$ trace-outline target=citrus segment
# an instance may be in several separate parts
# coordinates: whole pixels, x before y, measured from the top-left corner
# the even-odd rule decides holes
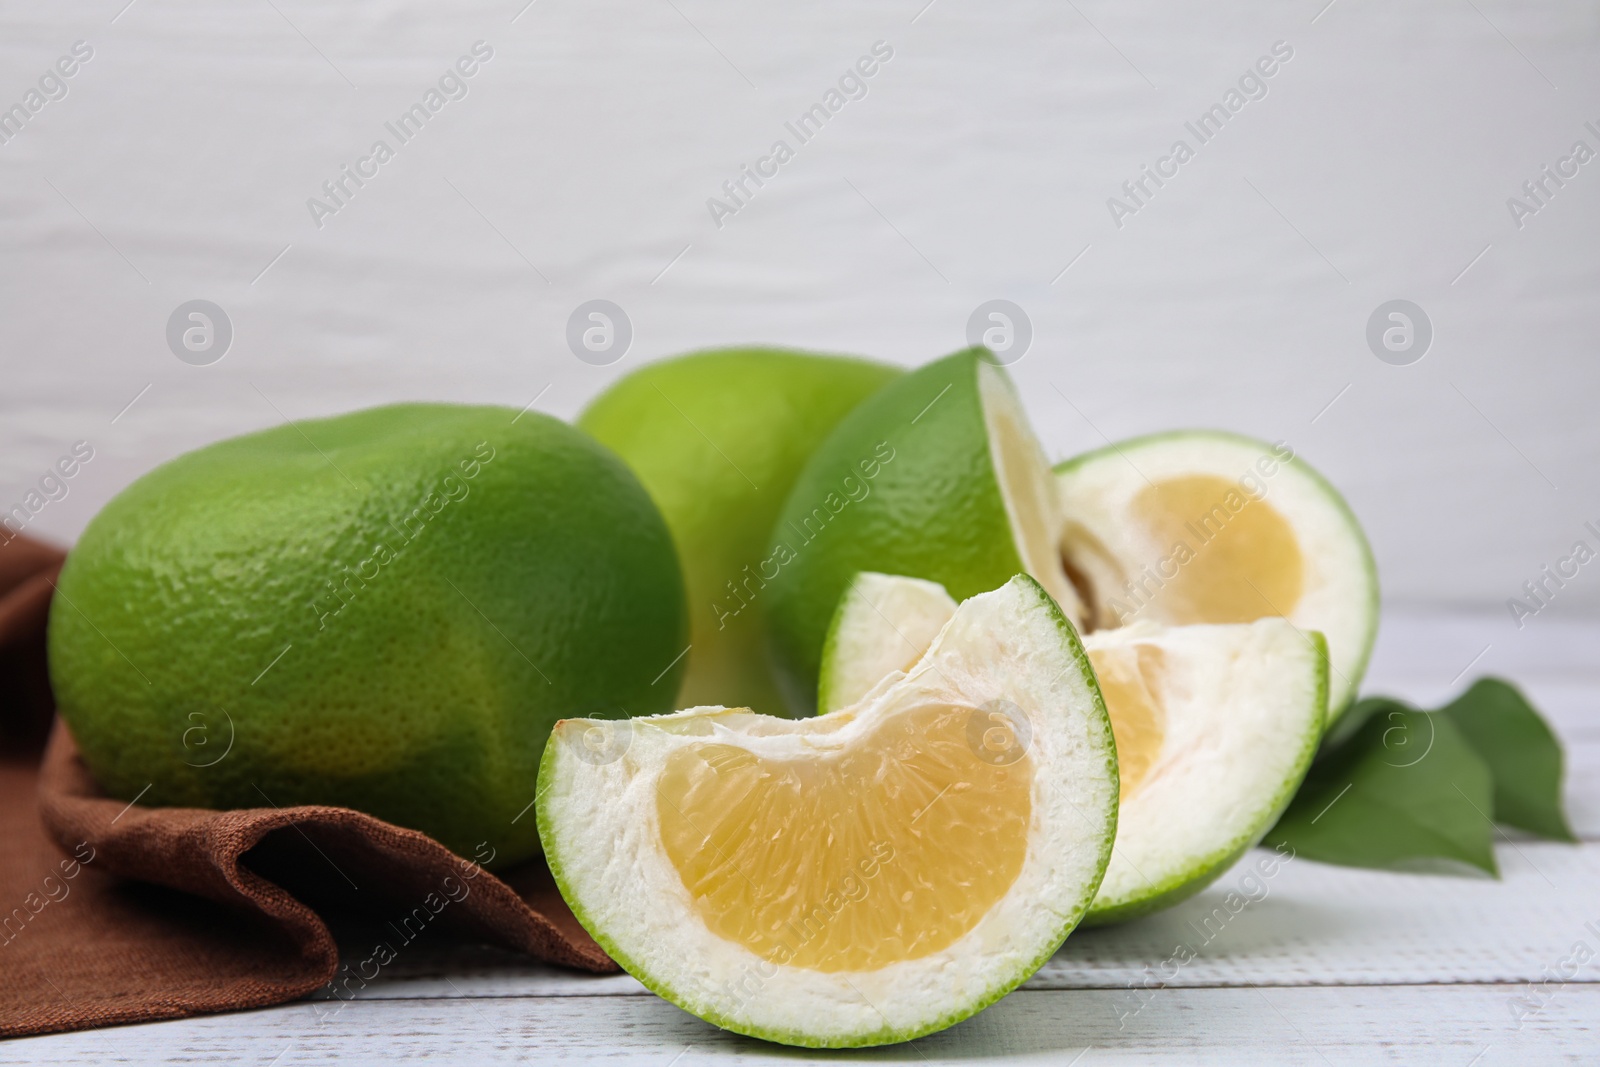
[[[717,935],[744,945],[771,962],[831,972],[873,969],[942,950],[972,929],[1013,884],[1026,854],[1033,766],[1029,757],[998,764],[980,759],[966,735],[972,708],[936,704],[910,710],[876,727],[850,750],[810,759],[764,759],[738,747],[715,743],[687,746],[670,755],[656,792],[663,843],[705,923]],[[759,883],[745,871],[761,871]]]
[[[1134,778],[1123,794],[1118,838],[1108,872],[1088,921],[1097,924],[1135,917],[1182,900],[1211,882],[1266,833],[1298,788],[1321,737],[1327,694],[1326,651],[1320,634],[1303,635],[1283,619],[1267,618],[1244,624],[1160,628],[1145,623],[1093,635],[1085,640],[1092,662],[1120,681],[1107,688],[1107,701],[1119,739],[1129,737]],[[1156,716],[1162,721],[1159,733],[1148,728]]]
[[[1292,527],[1269,503],[1242,495],[1237,483],[1210,474],[1160,480],[1138,491],[1132,502],[1131,515],[1146,527],[1148,538],[1156,544],[1175,545],[1190,535],[1205,547],[1156,594],[1166,602],[1165,618],[1174,624],[1250,622],[1262,617],[1288,614],[1298,606],[1303,582],[1300,549]],[[1227,505],[1237,500],[1236,511]]]
[[[793,721],[722,708],[700,708],[618,724],[572,719],[557,724],[540,772],[539,828],[556,881],[578,919],[613,957],[651,989],[717,1026],[790,1044],[836,1047],[904,1041],[958,1022],[1004,995],[1041,965],[1088,909],[1108,860],[1116,821],[1117,785],[1112,730],[1075,632],[1037,582],[1020,575],[1001,588],[963,603],[911,669],[855,705],[821,717]]]
[[[1098,678],[1116,739],[1119,763],[1120,797],[1124,802],[1144,781],[1159,757],[1164,739],[1166,711],[1161,689],[1166,669],[1164,653],[1158,646],[1089,649],[1089,657]]]

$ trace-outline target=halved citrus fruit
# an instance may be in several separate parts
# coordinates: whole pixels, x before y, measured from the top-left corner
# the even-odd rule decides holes
[[[1056,468],[1064,522],[1061,551],[1086,600],[1088,629],[1100,631],[1141,619],[1167,625],[1247,622],[1271,616],[1284,617],[1303,631],[1321,631],[1328,641],[1330,670],[1329,719],[1341,713],[1355,695],[1375,639],[1378,620],[1378,582],[1372,552],[1351,510],[1334,488],[1294,454],[1292,448],[1216,431],[1181,431],[1128,440],[1069,460]]]
[[[772,535],[760,590],[784,695],[797,712],[813,713],[823,643],[838,600],[858,571],[914,575],[938,582],[962,598],[996,588],[1022,571],[1038,580],[1076,625],[1081,611],[1059,554],[1060,517],[1054,483],[1044,451],[1032,433],[1012,383],[982,348],[966,350],[929,364],[886,385],[846,416],[813,454],[791,491]]]
[[[1327,692],[1326,648],[1319,634],[1305,635],[1283,619],[1267,618],[1246,624],[1158,627],[1148,622],[1091,634],[1083,639],[1112,723],[1118,753],[1121,802],[1116,843],[1108,870],[1086,922],[1101,923],[1130,918],[1176,903],[1210,883],[1264,835],[1294,795],[1321,738]],[[821,677],[833,684],[824,692],[822,710],[898,683],[903,663],[923,634],[939,630],[962,609],[933,583],[883,575],[861,575],[841,602]]]
[[[824,717],[795,721],[719,707],[630,720],[566,720],[557,725],[540,773],[539,828],[556,881],[578,919],[617,961],[652,990],[705,1020],[737,1032],[800,1046],[843,1047],[903,1041],[944,1028],[984,1008],[1034,973],[1085,914],[1105,871],[1115,830],[1118,786],[1111,726],[1075,632],[1037,582],[1020,575],[1000,589],[963,603],[912,669],[862,702]]]

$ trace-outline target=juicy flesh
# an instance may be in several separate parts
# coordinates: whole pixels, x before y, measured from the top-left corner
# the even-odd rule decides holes
[[[1166,559],[1165,569],[1178,571],[1152,597],[1164,620],[1177,624],[1250,622],[1263,617],[1289,615],[1300,599],[1303,583],[1303,560],[1294,530],[1281,514],[1263,499],[1251,499],[1236,481],[1210,475],[1191,475],[1158,481],[1140,490],[1132,504],[1132,515],[1144,525]]]
[[[692,744],[671,753],[657,786],[657,806],[664,849],[710,931],[777,964],[829,972],[871,970],[938,952],[968,933],[1005,895],[1023,867],[1029,835],[1033,765],[1006,714],[941,704],[912,709],[886,719],[852,748],[797,759],[771,760],[729,743]]]
[[[1164,655],[1160,648],[1148,645],[1134,644],[1125,646],[1090,650],[1089,655],[1097,676],[1112,726],[1118,757],[1121,801],[1126,801],[1146,779],[1159,757],[1165,731],[1165,716],[1160,684],[1164,669]]]

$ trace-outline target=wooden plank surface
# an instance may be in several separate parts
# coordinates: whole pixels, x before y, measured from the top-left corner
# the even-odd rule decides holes
[[[1451,1064],[1466,1067],[1594,1062],[1600,1051],[1600,984],[1568,985],[1519,1028],[1509,1006],[1516,989],[1500,985],[1173,989],[1161,990],[1133,1015],[1118,990],[1020,991],[966,1023],[907,1045],[870,1050],[817,1053],[779,1047],[716,1030],[655,997],[523,997],[498,1000],[393,1000],[350,1002],[336,1016],[320,1019],[309,1005],[13,1042],[0,1046],[0,1064],[244,1063],[284,1067],[331,1062],[500,1064],[603,1063],[688,1067],[697,1063],[827,1063],[879,1061],[941,1064],[973,1061],[1078,1064],[1173,1062],[1196,1064]]]
[[[771,1060],[800,1063],[871,1059],[937,1063],[998,1058],[1058,1064],[1132,1062],[1336,1064],[1386,1062],[1488,1065],[1600,1062],[1600,673],[1600,625],[1552,622],[1528,641],[1500,618],[1401,614],[1387,619],[1369,688],[1432,704],[1480,672],[1498,672],[1521,682],[1562,735],[1569,757],[1567,800],[1583,843],[1574,847],[1503,834],[1497,847],[1502,879],[1419,876],[1346,869],[1294,859],[1250,887],[1255,900],[1234,915],[1217,908],[1248,869],[1243,864],[1201,895],[1160,915],[1119,927],[1078,932],[1025,987],[973,1020],[909,1046],[841,1055],[800,1053],[722,1033],[651,995],[630,977],[583,977],[479,946],[412,945],[354,1001],[302,1003],[256,1012],[15,1041],[0,1045],[0,1064],[228,1062],[287,1065],[342,1059],[354,1062],[605,1062],[653,1064]],[[1564,983],[1547,981],[1582,943],[1591,955]],[[1182,967],[1163,966],[1180,942],[1196,951]]]

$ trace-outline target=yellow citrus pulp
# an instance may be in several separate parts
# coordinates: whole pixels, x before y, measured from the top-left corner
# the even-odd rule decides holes
[[[972,929],[1008,891],[1023,867],[1029,835],[1033,760],[1016,745],[1005,714],[939,703],[909,710],[881,723],[857,745],[833,754],[786,760],[764,758],[737,746],[713,743],[688,745],[670,754],[656,789],[662,843],[708,929],[774,963],[826,972],[870,970],[944,950]]]
[[[1098,678],[1115,739],[1118,753],[1121,801],[1125,803],[1145,779],[1160,755],[1164,735],[1165,713],[1161,682],[1165,671],[1164,652],[1154,645],[1136,644],[1089,650],[1089,656]]]
[[[1131,515],[1144,526],[1154,543],[1163,547],[1187,544],[1194,554],[1152,599],[1161,604],[1163,619],[1174,624],[1250,622],[1263,617],[1290,615],[1299,601],[1303,584],[1303,561],[1298,541],[1289,522],[1270,504],[1242,493],[1238,482],[1212,475],[1190,475],[1157,481],[1141,489],[1132,501]]]

